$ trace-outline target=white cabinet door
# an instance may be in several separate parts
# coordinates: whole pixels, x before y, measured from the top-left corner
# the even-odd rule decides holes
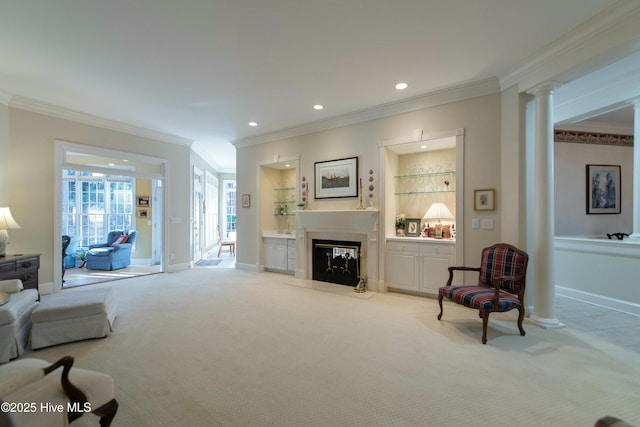
[[[417,253],[389,251],[387,254],[387,285],[390,287],[418,291],[418,274]]]
[[[420,291],[432,296],[437,296],[438,289],[446,284],[449,276],[448,267],[454,264],[455,256],[455,245],[438,243],[421,243],[420,248]]]
[[[264,267],[271,269],[275,268],[276,264],[276,256],[275,245],[271,244],[263,244],[264,263]]]
[[[287,248],[286,244],[285,244],[275,246],[275,269],[280,270],[287,271],[287,261],[288,255]]]
[[[448,278],[448,268],[451,262],[446,258],[439,258],[435,256],[422,256],[420,265],[421,271],[420,291],[428,294],[431,296],[437,296],[439,288],[446,285]]]

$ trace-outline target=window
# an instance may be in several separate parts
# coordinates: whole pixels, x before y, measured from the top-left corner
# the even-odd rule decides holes
[[[62,233],[78,239],[78,245],[85,247],[92,244],[104,242],[108,232],[112,230],[128,230],[132,228],[134,205],[133,207],[134,178],[64,169],[63,173],[62,186]]]
[[[228,233],[236,231],[236,180],[223,180],[225,204],[224,202],[225,217],[224,220],[224,237],[228,237]]]

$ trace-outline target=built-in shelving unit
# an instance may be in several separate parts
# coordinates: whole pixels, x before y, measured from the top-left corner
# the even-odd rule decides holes
[[[400,195],[433,194],[440,193],[455,193],[456,183],[456,171],[441,171],[443,172],[420,173],[405,175],[394,175],[395,187],[394,195]]]

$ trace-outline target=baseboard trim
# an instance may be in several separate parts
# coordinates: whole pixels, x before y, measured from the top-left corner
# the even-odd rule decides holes
[[[560,286],[556,286],[556,295],[573,299],[605,308],[637,316],[640,316],[640,304],[637,304],[626,301],[616,299],[595,294],[577,290]]]
[[[48,282],[44,283],[40,283],[38,286],[38,291],[40,295],[45,295],[50,294],[54,292],[54,286],[53,282]]]
[[[240,263],[236,262],[235,264],[235,268],[237,269],[258,272],[260,271],[260,269],[257,265],[253,264]]]

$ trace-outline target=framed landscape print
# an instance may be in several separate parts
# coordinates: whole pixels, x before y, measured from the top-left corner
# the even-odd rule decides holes
[[[319,162],[315,162],[315,199],[332,198],[358,197],[358,157],[342,159]]]
[[[587,214],[621,214],[621,169],[620,165],[586,165],[586,184],[587,192],[586,196],[587,204]]]

